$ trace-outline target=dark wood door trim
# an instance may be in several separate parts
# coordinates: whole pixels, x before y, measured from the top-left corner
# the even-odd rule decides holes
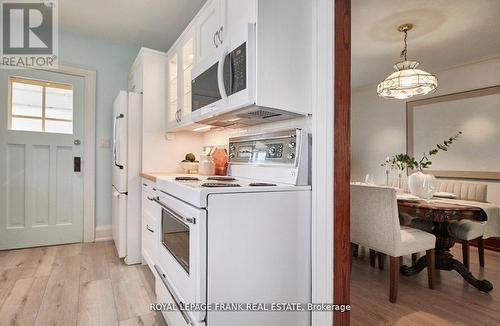
[[[334,148],[334,203],[333,207],[334,213],[334,255],[333,259],[334,269],[333,281],[334,287],[334,296],[333,300],[335,304],[350,304],[350,214],[350,98],[351,88],[350,84],[351,56],[351,0],[335,0],[334,5],[334,132],[333,138]],[[349,325],[350,321],[349,312],[334,312],[333,321],[335,326]]]

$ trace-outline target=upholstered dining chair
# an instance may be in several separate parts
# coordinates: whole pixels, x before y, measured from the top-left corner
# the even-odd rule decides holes
[[[482,223],[464,219],[465,220],[455,221],[451,222],[449,226],[451,234],[462,243],[463,264],[468,268],[470,267],[470,262],[469,258],[470,254],[469,241],[477,239],[479,262],[481,267],[484,267],[484,241],[483,236],[485,227],[488,222]],[[439,181],[437,187],[437,191],[454,193],[457,197],[456,199],[468,201],[485,202],[487,201],[487,184],[465,183],[443,181]]]
[[[428,266],[428,287],[434,289],[434,251],[436,239],[434,235],[420,230],[405,226],[400,226],[395,188],[363,185],[351,185],[351,242],[390,256],[390,283],[389,298],[390,302],[396,302],[398,289],[400,268],[400,257],[422,251],[426,251]]]

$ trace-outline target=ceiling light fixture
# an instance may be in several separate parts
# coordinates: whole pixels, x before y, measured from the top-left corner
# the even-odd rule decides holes
[[[392,99],[406,99],[418,95],[424,95],[434,91],[437,87],[437,80],[436,76],[421,70],[417,69],[419,62],[407,60],[407,41],[408,31],[413,28],[413,24],[404,24],[398,27],[398,31],[404,33],[404,48],[400,56],[405,60],[397,63],[393,66],[396,71],[389,76],[377,86],[377,94],[381,97]]]

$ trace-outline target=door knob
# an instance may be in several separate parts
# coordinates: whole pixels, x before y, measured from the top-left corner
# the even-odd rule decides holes
[[[74,141],[74,145],[78,146],[79,145],[81,144],[81,140],[79,139],[75,139]]]

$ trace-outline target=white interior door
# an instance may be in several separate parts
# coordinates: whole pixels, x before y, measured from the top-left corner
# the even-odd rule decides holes
[[[84,83],[83,77],[38,70],[10,70],[0,69],[0,249],[7,249],[78,242],[82,242],[83,232],[83,172],[78,172],[77,163],[78,158],[83,159],[84,137],[83,129]]]

